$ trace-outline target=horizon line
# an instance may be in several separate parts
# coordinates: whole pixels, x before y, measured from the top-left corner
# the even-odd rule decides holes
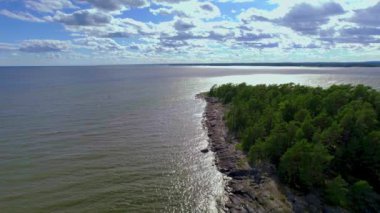
[[[317,62],[226,62],[204,63],[145,63],[123,64],[89,64],[67,65],[0,65],[0,68],[13,67],[85,67],[108,66],[276,66],[283,67],[287,66],[302,67],[330,67],[328,66],[335,67],[380,67],[380,61],[355,61],[349,62],[345,61],[335,62],[326,62],[321,61]]]

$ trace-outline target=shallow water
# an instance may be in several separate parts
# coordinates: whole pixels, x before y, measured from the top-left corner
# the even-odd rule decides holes
[[[380,90],[380,68],[324,68],[206,67],[132,66],[99,66],[95,67],[34,67],[0,68],[0,212],[52,212],[94,212],[118,211],[126,212],[217,212],[217,204],[223,198],[223,178],[213,164],[213,153],[204,154],[199,151],[207,146],[207,135],[201,124],[205,102],[195,99],[195,94],[209,89],[213,84],[246,82],[250,84],[297,83],[324,87],[337,83],[366,84]]]

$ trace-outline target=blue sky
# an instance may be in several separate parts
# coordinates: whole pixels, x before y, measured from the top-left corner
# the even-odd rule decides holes
[[[216,0],[212,1],[190,0],[0,0],[0,65],[88,65],[111,64],[160,63],[278,62],[325,61],[371,61],[380,60],[380,0],[317,0],[313,1],[301,0]]]

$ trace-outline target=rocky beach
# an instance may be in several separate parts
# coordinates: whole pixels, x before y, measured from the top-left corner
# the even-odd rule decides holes
[[[215,97],[209,97],[203,93],[196,96],[203,99],[207,102],[204,114],[204,125],[207,130],[209,139],[209,148],[200,151],[207,152],[210,150],[215,153],[215,164],[218,170],[226,176],[227,182],[225,186],[225,190],[226,198],[224,204],[221,208],[224,212],[256,212],[260,213],[269,212],[297,212],[295,213],[310,212],[316,213],[320,212],[345,213],[348,211],[338,207],[330,206],[323,202],[318,190],[315,190],[305,194],[305,193],[292,189],[279,181],[274,165],[264,162],[253,167],[248,162],[246,154],[238,148],[238,140],[227,128],[224,117],[228,107],[224,105]]]
[[[224,106],[214,98],[201,96],[206,100],[207,104],[204,115],[204,124],[208,132],[210,149],[215,153],[215,163],[219,171],[226,175],[229,179],[225,187],[227,200],[223,209],[227,212],[292,212],[292,207],[281,190],[276,177],[272,175],[273,169],[269,166],[260,168],[253,168],[248,164],[246,156],[243,152],[236,148],[237,140],[228,131],[223,118],[226,110]]]

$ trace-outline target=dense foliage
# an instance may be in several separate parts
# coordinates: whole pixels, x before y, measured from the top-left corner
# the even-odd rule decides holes
[[[305,191],[323,189],[324,197],[330,204],[339,206],[359,212],[375,212],[379,209],[380,172],[380,92],[366,86],[336,85],[326,89],[291,84],[277,85],[259,85],[255,86],[227,84],[210,88],[209,96],[217,97],[230,108],[226,116],[227,125],[240,139],[242,149],[248,153],[249,160],[253,164],[263,161],[269,161],[277,166],[279,175],[284,182],[300,190]]]

